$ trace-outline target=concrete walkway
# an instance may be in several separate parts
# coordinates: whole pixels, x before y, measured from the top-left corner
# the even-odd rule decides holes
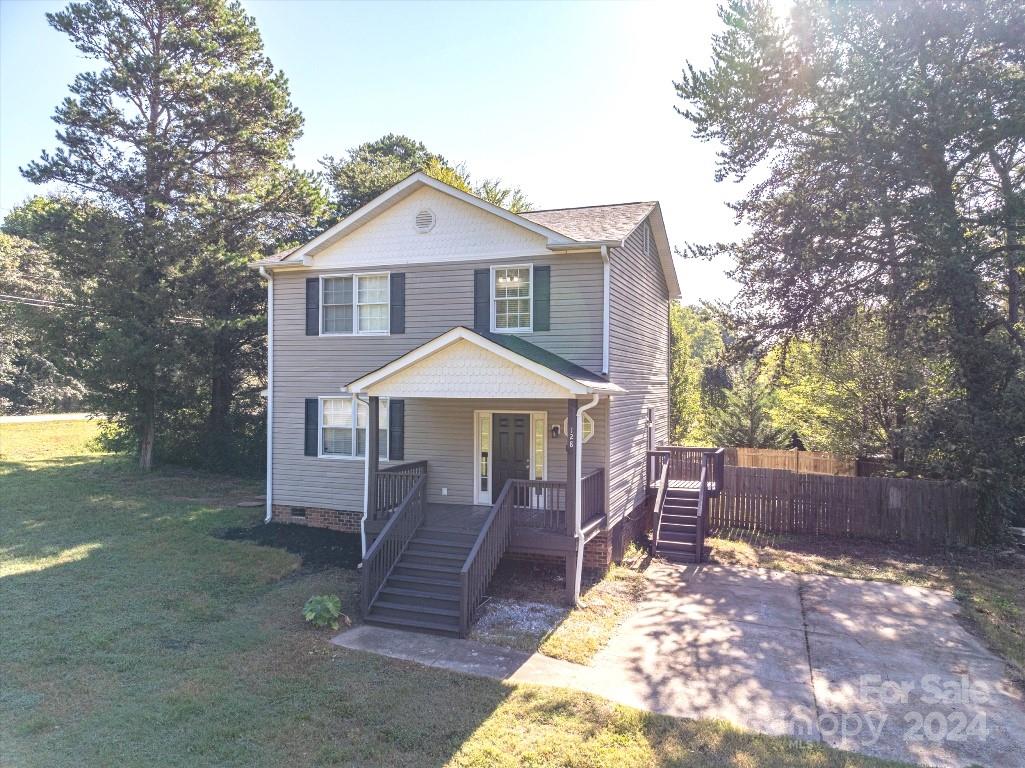
[[[750,569],[655,564],[648,571],[651,588],[645,600],[588,667],[475,642],[362,626],[335,637],[335,644],[455,671],[509,681],[565,687],[593,693],[626,705],[680,717],[725,719],[753,731],[822,741],[843,749],[933,766],[1025,767],[1025,703],[1020,691],[1007,680],[1005,665],[957,623],[957,604],[947,593],[898,585]]]

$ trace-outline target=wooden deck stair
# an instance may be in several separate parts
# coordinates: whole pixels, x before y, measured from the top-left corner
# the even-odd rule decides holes
[[[698,527],[701,523],[698,515],[699,507],[699,492],[695,490],[667,489],[662,507],[661,520],[657,539],[654,543],[655,554],[676,562],[692,563],[701,562],[698,551]]]
[[[477,537],[476,532],[450,528],[432,527],[426,524],[419,527],[400,556],[375,599],[371,603],[365,619],[366,623],[395,627],[414,628],[418,630],[456,636],[460,634],[460,572]]]

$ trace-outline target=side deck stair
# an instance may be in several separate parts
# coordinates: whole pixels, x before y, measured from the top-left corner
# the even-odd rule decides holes
[[[703,560],[702,553],[698,551],[699,543],[699,527],[702,523],[699,514],[699,491],[689,490],[668,488],[662,504],[660,527],[654,545],[655,554],[672,561],[684,563],[697,563]]]

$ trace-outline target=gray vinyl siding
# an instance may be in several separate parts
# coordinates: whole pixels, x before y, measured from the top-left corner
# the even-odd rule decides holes
[[[473,269],[494,264],[528,263],[551,266],[551,330],[519,336],[589,369],[599,372],[602,358],[602,263],[597,253],[514,260],[360,267],[359,272],[401,271],[406,274],[405,334],[386,336],[305,336],[305,279],[321,274],[343,274],[343,270],[280,272],[274,275],[273,446],[272,496],[274,504],[362,510],[364,461],[310,457],[304,455],[304,399],[339,395],[341,387],[456,326],[473,327]],[[440,487],[450,488],[445,501],[470,503],[473,478],[473,409],[512,409],[505,401],[454,401],[406,399],[405,428],[405,461],[427,459],[430,463],[430,497],[440,501]],[[565,478],[565,441],[549,438],[549,478]],[[598,436],[585,446],[585,458],[600,467],[607,452],[607,440]],[[564,401],[538,401],[529,410],[552,409],[549,425],[566,417]]]
[[[609,526],[613,525],[645,499],[646,408],[654,408],[655,444],[668,442],[668,424],[669,296],[663,271],[652,238],[650,253],[645,254],[645,222],[628,237],[623,248],[612,249],[610,256],[610,378],[628,393],[613,395],[609,413]]]
[[[491,409],[526,413],[540,411],[547,412],[546,448],[547,456],[547,479],[566,480],[566,440],[561,426],[567,415],[566,401],[548,400],[504,400],[500,401],[478,400],[406,399],[406,460],[429,460],[428,501],[472,504],[475,479],[474,432],[474,411]],[[603,466],[607,448],[607,430],[604,410],[600,404],[589,412],[595,420],[595,435],[584,446],[582,462],[584,475]],[[560,424],[560,437],[551,438],[552,424]],[[443,497],[440,490],[446,486],[449,494]]]

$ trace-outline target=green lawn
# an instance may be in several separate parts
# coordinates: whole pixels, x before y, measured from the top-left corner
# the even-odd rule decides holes
[[[260,490],[258,482],[169,470],[142,475],[128,458],[97,452],[90,443],[96,426],[81,421],[0,426],[0,762],[6,766],[461,766],[526,765],[535,766],[875,766],[883,763],[810,745],[742,733],[723,723],[685,721],[642,713],[589,696],[553,689],[509,686],[333,648],[326,632],[308,629],[298,609],[311,593],[338,592],[349,612],[354,611],[354,573],[337,569],[303,571],[296,557],[284,551],[212,536],[218,529],[257,523],[263,512],[233,505]]]

